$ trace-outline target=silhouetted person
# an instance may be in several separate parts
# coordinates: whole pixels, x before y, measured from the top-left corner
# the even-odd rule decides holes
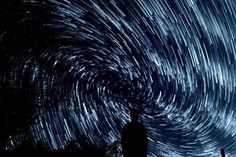
[[[219,151],[221,151],[221,157],[225,157],[225,152],[223,148]]]
[[[146,129],[144,125],[138,121],[139,117],[139,111],[136,109],[131,109],[130,114],[131,112],[131,122],[127,123],[124,127],[122,133],[122,152],[124,156],[125,157],[146,157],[147,155],[147,134]]]

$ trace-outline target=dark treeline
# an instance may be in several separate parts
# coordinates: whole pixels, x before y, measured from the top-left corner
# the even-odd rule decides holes
[[[55,28],[52,29],[45,25],[45,22],[55,18],[56,6],[47,0],[32,1],[22,0],[1,0],[0,3],[0,75],[0,122],[1,126],[0,143],[0,152],[4,150],[4,146],[10,135],[18,134],[25,130],[30,123],[37,117],[37,109],[38,111],[36,100],[37,94],[37,90],[34,83],[32,81],[32,68],[37,61],[37,65],[45,65],[38,59],[43,50],[53,50],[59,43],[55,37],[56,32],[61,31]],[[35,61],[33,62],[26,62],[30,59]]]
[[[86,140],[74,140],[68,141],[68,142],[64,148],[59,149],[55,150],[51,150],[47,144],[45,142],[41,141],[36,142],[31,138],[27,138],[29,139],[24,140],[21,144],[17,146],[13,149],[8,151],[4,151],[4,153],[48,153],[53,154],[66,155],[70,154],[71,155],[75,155],[81,157],[94,157],[92,156],[101,157],[114,157],[118,155],[117,148],[114,148],[117,150],[112,150],[113,148],[108,147],[110,146],[101,146],[87,143]]]

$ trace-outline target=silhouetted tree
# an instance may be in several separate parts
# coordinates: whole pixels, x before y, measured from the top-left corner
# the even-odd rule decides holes
[[[75,140],[70,140],[72,141],[69,141],[67,146],[65,147],[65,151],[70,152],[79,152],[80,150],[78,144],[79,143]]]
[[[34,1],[12,0],[1,0],[0,3],[0,71],[0,107],[1,105],[0,114],[1,131],[0,140],[0,151],[4,151],[4,146],[7,139],[10,134],[16,134],[20,129],[18,128],[23,128],[27,126],[32,115],[34,115],[34,107],[35,90],[31,81],[32,72],[30,68],[26,68],[25,71],[18,64],[23,63],[22,59],[26,60],[33,56],[36,60],[40,54],[42,49],[52,48],[55,42],[53,38],[55,31],[45,25],[44,22],[50,19],[54,16],[53,13],[56,10],[50,2],[46,0]],[[15,80],[13,84],[10,79]],[[27,67],[31,67],[30,63]]]
[[[35,147],[36,148],[34,148],[36,152],[50,152],[50,150],[47,144],[48,143],[43,142],[45,141],[39,140],[41,141],[36,142]]]
[[[109,157],[117,157],[118,156],[120,152],[119,147],[119,141],[117,141],[119,140],[115,141],[110,145],[108,146],[106,156]]]

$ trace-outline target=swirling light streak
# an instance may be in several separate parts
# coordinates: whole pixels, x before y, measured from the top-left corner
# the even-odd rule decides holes
[[[18,69],[23,69],[23,76],[26,69],[31,69],[32,75],[30,82],[34,84],[37,92],[36,104],[40,107],[37,112],[42,113],[29,128],[31,134],[38,140],[42,139],[50,144],[51,149],[63,148],[67,141],[75,139],[78,134],[85,137],[90,143],[103,144],[109,144],[120,138],[120,133],[124,124],[129,121],[129,107],[136,107],[140,109],[142,114],[141,119],[148,131],[149,151],[149,156],[218,156],[220,148],[224,147],[228,156],[236,155],[235,116],[236,59],[235,44],[236,30],[235,26],[236,18],[235,14],[236,2],[224,0],[206,1],[194,0],[178,1],[140,0],[134,1],[126,0],[82,1],[70,0],[66,1],[52,0],[49,2],[56,6],[57,10],[52,13],[55,17],[44,22],[45,26],[54,29],[62,28],[62,31],[57,31],[54,37],[62,43],[54,46],[53,50],[43,50],[37,59],[30,56],[24,56],[20,58],[13,58],[19,67],[14,68],[8,81],[16,88],[21,88],[15,83],[15,78],[20,77],[17,73]],[[30,63],[34,63],[35,67],[26,66]],[[33,1],[29,3],[37,3]]]

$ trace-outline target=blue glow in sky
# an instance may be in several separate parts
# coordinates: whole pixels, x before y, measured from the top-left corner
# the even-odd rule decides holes
[[[56,8],[52,18],[44,21],[45,27],[56,30],[61,29],[52,36],[59,42],[50,49],[43,49],[38,58],[28,55],[12,59],[18,66],[13,68],[10,75],[4,76],[13,88],[21,88],[21,84],[16,81],[24,79],[18,74],[20,70],[25,74],[28,68],[32,74],[29,81],[36,91],[35,102],[39,116],[28,127],[29,133],[37,140],[42,140],[50,144],[51,149],[63,148],[67,141],[73,140],[79,135],[86,138],[88,142],[100,145],[105,143],[110,144],[117,140],[120,141],[122,128],[130,120],[129,113],[129,107],[135,107],[141,109],[141,121],[146,127],[148,132],[149,156],[192,156],[196,157],[213,156],[219,156],[219,148],[224,148],[228,157],[236,154],[236,116],[235,111],[236,93],[236,25],[236,1],[222,0],[107,0],[100,1],[92,0],[69,0],[65,1],[59,0],[50,0]]]

